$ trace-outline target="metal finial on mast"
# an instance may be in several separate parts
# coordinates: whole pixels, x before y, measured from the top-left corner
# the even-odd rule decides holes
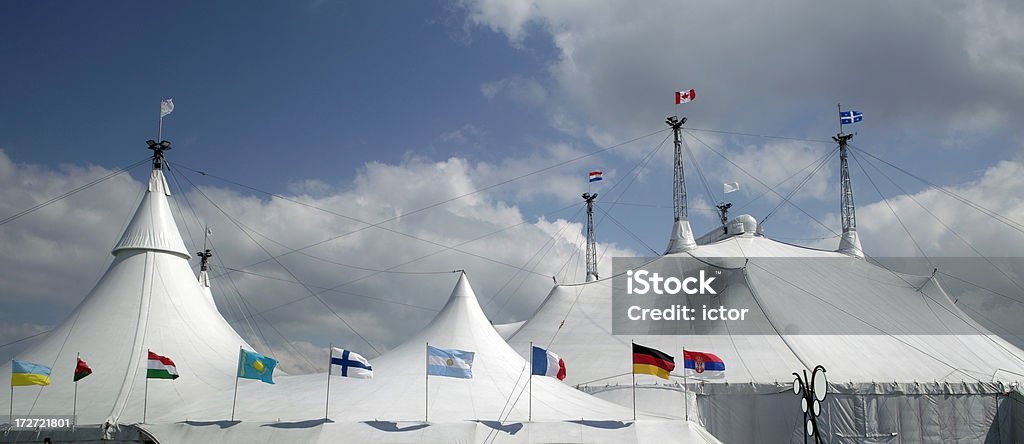
[[[200,251],[195,254],[200,258],[201,262],[200,271],[209,271],[209,260],[213,255],[210,249],[206,249],[205,251]]]
[[[723,226],[727,224],[728,220],[728,212],[732,205],[731,203],[722,202],[715,206],[719,211],[720,221]]]
[[[853,196],[852,183],[850,177],[848,165],[848,141],[855,135],[851,134],[844,134],[843,129],[842,118],[840,118],[840,132],[832,138],[839,144],[840,156],[841,206],[841,212],[842,232],[845,233],[852,231],[856,231],[856,223],[855,206]],[[842,112],[841,105],[837,105],[841,116]]]
[[[164,151],[171,149],[171,142],[164,140],[160,141],[159,143],[153,140],[147,140],[148,149],[153,150],[153,169],[158,170],[162,169],[164,158]]]
[[[681,126],[687,122],[687,117],[678,118],[677,116],[671,116],[666,119],[666,123],[672,128],[674,136],[674,174],[673,197],[674,221],[688,220],[687,207],[687,196],[681,149]]]
[[[584,193],[580,196],[585,200],[587,207],[587,228],[586,237],[587,241],[586,254],[586,280],[590,281],[599,279],[597,268],[597,263],[596,240],[593,219],[593,206],[594,200],[598,197],[597,193]]]

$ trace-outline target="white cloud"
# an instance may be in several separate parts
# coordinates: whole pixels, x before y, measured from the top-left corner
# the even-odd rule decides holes
[[[330,342],[368,348],[302,286],[287,282],[298,278],[316,292],[362,278],[319,297],[381,351],[424,326],[446,300],[457,278],[450,270],[465,269],[482,302],[497,323],[525,318],[549,292],[552,275],[565,267],[559,281],[582,278],[582,263],[572,259],[578,257],[581,223],[561,219],[572,212],[536,219],[495,197],[501,195],[527,199],[559,179],[559,174],[537,176],[534,184],[517,183],[508,190],[478,193],[420,213],[411,211],[468,192],[530,166],[530,160],[507,159],[494,166],[453,157],[439,162],[410,156],[401,164],[367,163],[352,182],[327,189],[314,179],[300,181],[291,199],[370,222],[396,218],[382,226],[409,236],[378,228],[365,229],[303,251],[329,261],[378,270],[427,256],[395,270],[443,272],[439,274],[381,274],[365,278],[372,273],[326,262],[298,253],[278,258],[287,271],[271,261],[245,269],[258,275],[235,272],[223,277],[224,267],[241,268],[265,260],[268,255],[205,198],[209,198],[244,227],[265,248],[275,255],[365,227],[360,223],[280,199],[249,195],[209,184],[186,193],[199,218],[194,218],[181,193],[174,194],[172,207],[187,246],[195,251],[206,223],[214,228],[213,287],[218,306],[241,334],[254,343],[269,343],[273,352],[293,361],[285,368],[296,373],[311,369],[296,353],[315,363],[322,361],[320,347]],[[20,252],[0,258],[0,304],[6,308],[0,318],[0,336],[16,335],[55,325],[85,296],[110,261],[110,251],[144,186],[126,176],[118,177],[0,228],[0,243],[5,251]],[[109,171],[99,167],[63,167],[55,170],[32,165],[16,165],[0,151],[0,196],[0,214],[10,214]],[[555,146],[544,155],[563,159],[577,153],[571,146]],[[265,310],[298,299],[302,301],[261,314],[248,322],[240,320],[240,313]],[[610,250],[606,257],[634,254],[617,246],[601,245]],[[462,254],[410,236],[458,248]],[[513,266],[535,270],[540,276],[516,271]],[[43,300],[49,308],[43,313],[36,309]],[[610,259],[601,264],[605,274],[610,270]],[[305,192],[311,183],[318,193]],[[585,183],[582,177],[573,176],[574,182]]]
[[[646,1],[642,8],[628,2],[586,1],[460,0],[468,25],[504,34],[512,46],[523,47],[534,32],[557,49],[548,62],[551,84],[548,111],[554,127],[613,127],[625,135],[640,134],[673,110],[671,94],[679,88],[696,88],[699,99],[684,109],[697,123],[719,128],[776,128],[790,123],[794,113],[821,117],[802,124],[831,122],[835,101],[853,102],[870,112],[874,123],[899,129],[911,122],[943,132],[952,127],[982,131],[1011,122],[1024,111],[1024,50],[1021,46],[1024,12],[1016,1],[961,1],[859,2],[855,9],[844,3],[768,2],[731,1],[681,4],[670,0]],[[567,124],[568,115],[579,123]]]
[[[525,78],[518,76],[514,76],[482,84],[480,88],[482,95],[488,100],[494,100],[499,97],[505,98],[515,103],[531,106],[538,106],[543,104],[547,100],[548,93],[541,83],[535,79],[531,78]]]

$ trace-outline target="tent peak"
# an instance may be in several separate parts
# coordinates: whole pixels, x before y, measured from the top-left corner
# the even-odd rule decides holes
[[[112,250],[112,254],[117,255],[120,251],[135,250],[143,250],[167,252],[183,258],[187,260],[191,257],[185,247],[179,231],[173,218],[167,198],[171,193],[166,179],[161,169],[152,169],[150,176],[148,188],[131,221],[126,228],[120,239]]]

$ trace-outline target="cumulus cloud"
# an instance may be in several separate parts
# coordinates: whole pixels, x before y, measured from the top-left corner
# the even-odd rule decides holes
[[[482,95],[488,100],[494,100],[499,97],[502,97],[519,104],[534,106],[538,106],[543,104],[547,98],[548,94],[545,88],[536,79],[514,76],[482,84],[480,88]]]
[[[345,324],[349,325],[382,352],[425,325],[445,302],[458,277],[452,270],[465,269],[485,309],[496,323],[524,319],[548,293],[555,273],[559,281],[582,280],[580,254],[583,227],[572,211],[539,216],[524,214],[518,206],[498,197],[527,198],[535,192],[477,193],[423,212],[414,211],[426,205],[470,193],[483,183],[492,183],[499,167],[455,157],[439,161],[409,156],[402,164],[367,163],[350,183],[329,187],[314,178],[294,183],[284,198],[252,195],[210,183],[172,195],[172,209],[188,248],[198,250],[206,224],[214,228],[213,291],[220,310],[240,333],[262,349],[292,361],[282,366],[291,373],[312,370],[306,361],[321,362],[322,347],[330,342],[369,349]],[[11,337],[48,328],[61,321],[91,288],[110,261],[109,251],[139,199],[143,184],[124,174],[0,228],[0,246],[20,254],[6,256],[0,264],[0,303],[6,308],[0,318],[1,336]],[[98,166],[54,168],[16,164],[0,151],[0,180],[10,192],[0,193],[0,210],[8,215],[110,171]],[[603,244],[607,257],[635,254],[620,246]],[[569,148],[555,148],[551,156],[570,156],[575,152]],[[180,170],[171,169],[171,184],[183,183]],[[284,253],[328,239],[333,239],[300,252]],[[507,169],[520,164],[509,158],[498,165]],[[610,260],[601,264],[602,273],[610,273]],[[361,221],[383,224],[372,228]],[[376,273],[386,269],[399,273]],[[38,309],[43,300],[48,309]]]
[[[831,123],[836,101],[847,101],[869,110],[878,127],[900,128],[909,124],[924,125],[924,131],[958,129],[986,130],[1013,122],[1024,110],[1024,54],[1020,44],[1024,12],[1016,1],[926,1],[837,3],[727,1],[682,4],[669,0],[645,2],[642,8],[627,2],[500,0],[459,0],[469,26],[503,34],[513,46],[522,47],[534,36],[551,43],[556,51],[549,61],[550,80],[554,85],[549,113],[554,127],[590,126],[618,128],[624,134],[639,134],[672,110],[671,93],[680,88],[697,88],[698,100],[685,111],[703,125],[721,128],[774,128],[793,123],[793,115],[805,116],[799,124],[816,128]]]

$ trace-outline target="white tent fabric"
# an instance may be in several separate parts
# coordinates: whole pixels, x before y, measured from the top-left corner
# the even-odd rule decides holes
[[[324,424],[326,385],[326,374],[279,377],[273,386],[249,380],[240,381],[236,411],[241,426],[228,421],[233,393],[229,390],[210,394],[189,404],[163,412],[150,424],[139,426],[168,443],[212,439],[224,442],[252,440],[330,442],[339,440],[399,442],[480,442],[489,439],[518,442],[641,442],[655,439],[672,442],[718,442],[694,424],[667,417],[640,413],[636,422],[632,420],[632,409],[592,397],[550,377],[533,377],[532,422],[527,420],[530,410],[527,362],[508,346],[488,322],[464,273],[444,308],[425,329],[396,348],[370,361],[374,369],[373,379],[351,379],[334,376],[328,423]],[[437,347],[458,349],[475,352],[472,380],[431,376],[426,380],[426,343]],[[429,383],[429,407],[424,393]],[[425,421],[425,408],[429,408],[429,421]]]
[[[689,221],[685,220],[676,220],[673,225],[669,243],[666,249],[666,254],[672,254],[679,253],[691,250],[697,246]]]
[[[232,388],[239,346],[250,347],[212,306],[208,288],[200,286],[188,263],[189,256],[168,206],[166,181],[161,170],[152,170],[149,189],[113,252],[115,259],[94,288],[66,320],[16,358],[53,367],[50,387],[15,387],[14,415],[71,414],[74,386],[72,378],[78,352],[95,372],[78,383],[78,422],[86,424],[101,424],[107,421],[124,424],[141,421],[146,384],[145,373],[147,348],[174,361],[181,376],[177,381],[154,381],[148,385],[150,411],[157,411],[163,406],[183,404],[209,393]],[[8,405],[11,392],[1,391],[0,404]],[[0,365],[0,375],[10,375],[10,362]]]
[[[828,440],[903,433],[909,442],[954,438],[963,441],[985,441],[994,428],[1010,428],[996,412],[1005,397],[1000,396],[1024,376],[1024,352],[981,327],[955,307],[934,279],[896,274],[841,253],[802,248],[747,234],[665,257],[734,258],[744,269],[744,286],[764,309],[766,335],[638,335],[626,337],[612,335],[612,279],[589,283],[555,286],[535,314],[510,338],[510,344],[525,356],[530,341],[547,346],[566,361],[569,383],[608,400],[631,405],[629,340],[679,356],[683,348],[715,353],[727,363],[725,380],[690,385],[690,418],[698,417],[710,431],[725,442],[801,441],[802,425],[798,398],[789,392],[794,372],[820,365],[827,367],[832,395],[825,403]],[[818,330],[858,325],[862,318],[888,326],[905,322],[917,328],[913,331],[973,330],[979,334],[942,335],[904,334],[900,331],[880,331],[875,334],[799,335],[785,329],[815,323]],[[682,379],[667,382],[645,375],[638,375],[637,407],[669,406],[668,411],[683,413]],[[807,258],[796,262],[775,258]],[[881,418],[895,417],[895,424]]]
[[[78,383],[78,423],[85,425],[74,432],[59,432],[49,435],[58,441],[95,441],[101,437],[100,424],[119,424],[121,428],[104,427],[116,439],[132,440],[147,436],[159,442],[409,442],[476,442],[495,440],[521,442],[719,442],[696,423],[640,412],[634,422],[632,409],[588,395],[552,378],[536,377],[530,382],[528,363],[510,347],[487,320],[465,275],[461,275],[447,304],[425,329],[398,347],[373,360],[375,377],[366,381],[334,377],[329,421],[323,422],[327,375],[276,376],[276,385],[235,378],[239,346],[252,350],[215,309],[206,279],[197,279],[187,263],[188,255],[169,209],[164,173],[157,169],[151,175],[149,189],[115,249],[113,264],[69,318],[17,358],[53,367],[50,387],[16,387],[14,402],[15,415],[66,415],[72,413],[74,356],[79,352],[95,372]],[[428,406],[425,385],[426,342],[438,347],[475,351],[472,380],[430,376]],[[180,377],[175,380],[146,380],[146,349],[173,359]],[[39,437],[32,431],[0,436],[0,442],[15,441]],[[144,394],[148,391],[146,422],[142,425]],[[0,374],[10,375],[10,363],[0,366]],[[3,393],[0,404],[10,403],[9,393]],[[229,421],[233,405],[237,421]],[[425,408],[429,408],[429,422],[425,422]]]

